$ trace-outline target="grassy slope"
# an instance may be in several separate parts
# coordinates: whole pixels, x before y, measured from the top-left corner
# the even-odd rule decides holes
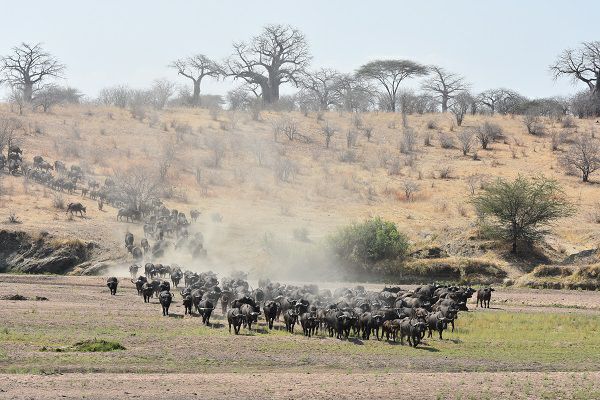
[[[155,169],[165,144],[176,143],[176,157],[169,175],[175,194],[169,205],[185,211],[197,207],[205,212],[202,229],[208,237],[208,249],[216,264],[243,265],[258,268],[265,264],[264,235],[269,231],[278,241],[291,242],[293,229],[306,228],[314,242],[340,225],[376,215],[390,219],[409,235],[416,246],[449,245],[453,252],[499,263],[513,277],[522,273],[519,265],[502,257],[506,250],[472,242],[474,214],[469,204],[467,176],[480,173],[487,178],[543,174],[561,181],[578,210],[576,215],[557,224],[548,240],[550,252],[557,256],[596,246],[598,238],[597,226],[590,216],[596,208],[598,187],[580,183],[577,177],[567,176],[557,162],[561,152],[551,152],[550,134],[564,130],[558,123],[547,121],[549,135],[541,138],[528,135],[520,118],[467,116],[463,127],[450,132],[452,124],[449,115],[408,116],[409,125],[419,134],[417,150],[413,155],[402,154],[399,149],[402,132],[399,115],[382,113],[362,115],[363,123],[375,127],[371,142],[360,136],[353,150],[358,160],[352,163],[341,162],[340,157],[346,150],[346,133],[351,127],[351,115],[329,112],[324,119],[339,128],[330,149],[325,149],[319,131],[319,122],[314,115],[289,114],[298,124],[300,131],[314,141],[310,144],[291,142],[281,137],[274,143],[271,125],[282,113],[263,113],[263,121],[253,121],[244,113],[224,112],[214,121],[206,110],[175,109],[155,113],[152,127],[149,118],[142,122],[132,119],[129,111],[95,106],[76,106],[54,110],[50,114],[32,113],[23,117],[29,129],[23,140],[26,160],[40,154],[53,163],[57,158],[71,164],[79,164],[98,179],[111,174],[112,169],[136,166]],[[68,221],[63,212],[52,208],[53,193],[37,185],[24,185],[21,178],[4,177],[3,185],[7,193],[0,202],[0,213],[16,212],[23,223],[17,228],[35,232],[43,229],[65,236],[76,236],[101,243],[106,250],[106,257],[124,256],[120,247],[124,231],[140,232],[139,228],[114,221],[116,211],[107,206],[105,213],[98,211],[92,201],[84,200],[88,207],[88,219]],[[503,126],[506,138],[486,151],[478,150],[480,162],[463,156],[459,149],[442,149],[438,138],[438,130],[452,135],[475,126],[488,119]],[[291,160],[299,169],[294,181],[287,183],[277,181],[274,171],[282,160]],[[210,167],[212,154],[209,144],[216,138],[225,145],[225,156],[221,168]],[[403,199],[402,184],[408,180],[416,181],[421,189],[412,203]],[[177,144],[174,125],[188,123],[193,129]],[[224,224],[211,226],[209,215],[216,211],[224,216]],[[578,121],[577,132],[595,129],[594,121]],[[440,168],[451,167],[451,179],[440,179]],[[433,134],[432,146],[423,146],[425,134]],[[425,128],[429,120],[435,120],[439,128],[432,130]],[[201,181],[197,183],[194,174],[197,167],[201,169]],[[389,175],[395,163],[400,166],[398,174]],[[258,152],[264,156],[264,165],[258,165]],[[78,196],[64,196],[67,203]],[[390,128],[392,120],[398,128]]]

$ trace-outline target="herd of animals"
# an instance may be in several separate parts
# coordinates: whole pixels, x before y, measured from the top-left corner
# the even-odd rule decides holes
[[[317,285],[292,286],[266,280],[259,280],[257,289],[252,289],[244,274],[238,273],[219,281],[212,271],[199,273],[183,270],[177,265],[147,263],[130,265],[129,270],[138,295],[148,304],[153,297],[158,298],[164,316],[169,315],[169,309],[174,298],[173,289],[178,288],[186,315],[196,313],[205,325],[210,325],[210,319],[218,304],[231,332],[238,334],[243,326],[250,330],[263,317],[269,330],[274,328],[274,321],[283,319],[286,331],[294,333],[295,326],[299,324],[305,336],[310,337],[320,331],[339,339],[348,339],[351,335],[367,341],[373,335],[379,340],[396,341],[399,336],[402,345],[406,337],[410,346],[418,346],[426,335],[431,338],[434,332],[438,332],[440,340],[444,330],[451,326],[452,332],[459,312],[468,311],[467,302],[475,293],[477,298],[477,307],[489,308],[493,288],[487,287],[476,290],[470,287],[446,286],[431,283],[409,291],[398,287],[386,287],[378,292],[366,290],[362,285],[353,288],[319,289]],[[110,276],[107,281],[111,294],[116,294],[119,279]]]

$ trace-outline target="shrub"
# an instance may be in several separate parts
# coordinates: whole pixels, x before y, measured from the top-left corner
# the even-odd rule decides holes
[[[441,131],[438,133],[438,137],[441,147],[445,149],[449,149],[454,148],[455,144],[454,143],[454,139],[452,135]]]
[[[297,228],[293,230],[293,236],[295,240],[303,242],[310,242],[310,240],[308,236],[309,233],[307,228],[303,227],[304,228]]]
[[[77,343],[71,347],[71,351],[88,352],[106,352],[120,350],[125,350],[124,346],[118,342],[112,341],[94,339],[92,340],[88,340]]]
[[[434,130],[438,129],[438,126],[436,122],[432,120],[429,120],[426,125],[427,129]]]
[[[407,256],[409,245],[407,237],[398,231],[394,223],[376,217],[361,223],[356,223],[342,228],[336,233],[329,237],[328,241],[331,248],[341,259],[354,264],[362,265],[366,265],[385,260],[400,260]]]
[[[61,210],[65,208],[65,201],[63,196],[59,193],[53,195],[53,206],[58,209],[62,209]]]

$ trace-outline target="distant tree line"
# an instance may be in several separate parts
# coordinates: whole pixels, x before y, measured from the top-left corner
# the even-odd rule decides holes
[[[227,103],[231,109],[248,109],[257,105],[282,109],[292,109],[321,112],[334,109],[348,111],[386,111],[407,114],[435,112],[452,112],[460,126],[465,115],[478,113],[499,114],[527,114],[560,118],[568,113],[579,117],[600,116],[600,89],[597,84],[600,74],[600,41],[584,42],[578,48],[564,50],[549,68],[554,78],[569,77],[576,83],[584,83],[586,88],[570,98],[560,97],[529,99],[513,90],[505,88],[488,89],[480,93],[473,93],[465,77],[435,65],[424,65],[407,59],[378,59],[367,62],[351,73],[343,72],[330,68],[311,69],[311,55],[308,41],[302,32],[290,25],[266,25],[259,34],[246,41],[233,42],[231,55],[220,62],[198,52],[175,60],[167,65],[190,82],[190,86],[179,87],[167,79],[157,79],[151,87],[143,90],[120,86],[103,89],[97,99],[99,103],[131,108],[144,107],[163,108],[167,105],[183,106],[221,107]],[[82,95],[76,89],[58,86],[55,82],[64,78],[66,67],[38,44],[22,43],[0,58],[0,82],[10,87],[9,100],[22,110],[26,104],[47,111],[55,104],[80,102]],[[203,95],[200,87],[205,79],[230,79],[241,82],[240,86],[230,91],[226,97]],[[419,92],[401,87],[404,81],[423,77]],[[299,90],[293,95],[282,95],[280,89],[284,85],[291,85]]]

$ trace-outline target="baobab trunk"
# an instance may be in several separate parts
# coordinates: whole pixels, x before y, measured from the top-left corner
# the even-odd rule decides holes
[[[448,109],[448,105],[449,97],[445,95],[442,98],[441,107],[442,105],[442,113],[446,113]]]
[[[31,83],[25,83],[23,87],[23,97],[25,101],[29,103],[32,101],[33,93],[33,84]]]
[[[200,97],[200,80],[194,80],[193,83],[193,90],[192,101],[193,105],[198,106],[202,105],[199,103],[201,102]]]

